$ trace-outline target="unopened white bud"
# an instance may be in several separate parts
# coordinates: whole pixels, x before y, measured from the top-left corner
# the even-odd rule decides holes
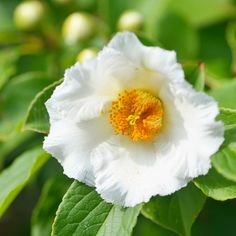
[[[98,50],[94,48],[86,48],[84,49],[79,53],[77,57],[77,61],[81,63],[81,64],[88,60],[92,59],[93,58],[97,55]]]
[[[77,43],[78,41],[82,41],[88,39],[94,35],[95,31],[95,24],[93,16],[87,13],[74,13],[70,15],[69,15],[64,22],[62,30],[63,37],[65,41],[65,43],[69,45],[73,45]]]
[[[142,14],[136,11],[129,10],[129,11],[124,12],[120,17],[118,23],[118,29],[121,31],[131,31],[135,32],[141,30],[143,26],[143,18]]]
[[[32,1],[27,1],[19,4],[16,8],[14,12],[14,20],[17,27],[22,30],[31,30],[38,26],[41,22],[44,12],[44,7],[42,3],[38,1],[34,0]]]

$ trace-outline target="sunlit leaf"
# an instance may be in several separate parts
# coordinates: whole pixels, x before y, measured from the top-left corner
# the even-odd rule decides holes
[[[41,148],[37,148],[24,153],[16,159],[12,165],[3,171],[0,175],[0,184],[1,188],[0,195],[0,215],[1,217],[11,203],[27,183],[33,174],[34,174],[38,171],[50,156],[44,152],[43,152]]]
[[[52,236],[60,236],[69,235],[74,236],[78,235],[83,236],[87,235],[106,236],[120,236],[118,235],[126,236],[130,235],[137,220],[138,215],[140,211],[141,206],[137,206],[133,208],[124,208],[114,205],[107,203],[102,199],[100,197],[94,188],[89,187],[79,182],[75,181],[71,186],[68,191],[64,197],[62,202],[59,207],[57,213],[53,227]]]
[[[150,219],[154,222],[166,228],[175,232],[180,235],[187,236],[191,234],[191,227],[197,216],[200,212],[204,204],[206,198],[193,184],[189,184],[187,187],[169,196],[162,197],[158,196],[154,197],[150,202],[144,205],[142,212],[146,217]]]
[[[224,201],[228,199],[231,199],[236,198],[236,182],[234,182],[225,178],[221,175],[213,168],[211,168],[207,175],[198,177],[194,181],[195,185],[200,189],[201,189],[204,194],[216,200]]]
[[[49,129],[49,118],[48,113],[45,106],[45,102],[49,99],[56,86],[60,84],[61,80],[52,84],[45,88],[40,92],[38,93],[31,103],[29,107],[23,127],[24,130],[31,130],[37,132],[43,133],[47,133]]]
[[[221,119],[224,123],[225,127],[226,130],[231,129],[235,129],[236,127],[236,109],[225,108],[221,107],[223,108],[220,108],[220,113],[218,117],[220,121]]]

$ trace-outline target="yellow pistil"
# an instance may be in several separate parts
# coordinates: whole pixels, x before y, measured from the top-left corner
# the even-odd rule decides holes
[[[135,125],[136,121],[141,117],[138,115],[129,115],[127,119],[126,119],[129,123],[131,125]]]
[[[116,134],[128,135],[133,141],[145,140],[149,140],[153,138],[160,130],[162,126],[163,120],[163,108],[160,99],[154,96],[150,93],[139,89],[135,89],[131,90],[125,91],[118,95],[118,99],[112,102],[112,106],[109,111],[110,115],[110,122],[114,129]]]

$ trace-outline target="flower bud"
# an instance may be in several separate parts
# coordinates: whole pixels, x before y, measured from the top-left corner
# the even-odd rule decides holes
[[[139,12],[135,11],[132,11],[131,10],[124,12],[120,17],[118,23],[118,29],[121,31],[131,31],[135,32],[140,30],[143,26],[143,17]]]
[[[42,19],[44,11],[44,7],[42,3],[38,1],[34,0],[30,1],[28,1],[20,3],[16,8],[14,12],[14,20],[17,27],[22,30],[31,30],[38,26],[40,23]]]
[[[73,13],[66,18],[63,24],[62,31],[63,37],[65,41],[65,43],[69,45],[73,45],[77,43],[78,41],[82,41],[88,39],[94,35],[95,31],[95,23],[93,18],[94,17],[87,13]]]
[[[81,63],[82,64],[86,61],[93,58],[97,55],[98,50],[94,48],[86,48],[84,49],[79,53],[77,57],[77,61]]]

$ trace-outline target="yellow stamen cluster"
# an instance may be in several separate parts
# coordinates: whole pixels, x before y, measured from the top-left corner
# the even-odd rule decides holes
[[[110,122],[114,129],[116,134],[128,135],[133,141],[145,140],[149,140],[153,138],[158,132],[162,128],[163,114],[163,109],[161,101],[156,97],[151,94],[140,89],[135,89],[131,90],[125,91],[119,94],[118,99],[112,102],[111,110],[109,110],[110,116]]]

